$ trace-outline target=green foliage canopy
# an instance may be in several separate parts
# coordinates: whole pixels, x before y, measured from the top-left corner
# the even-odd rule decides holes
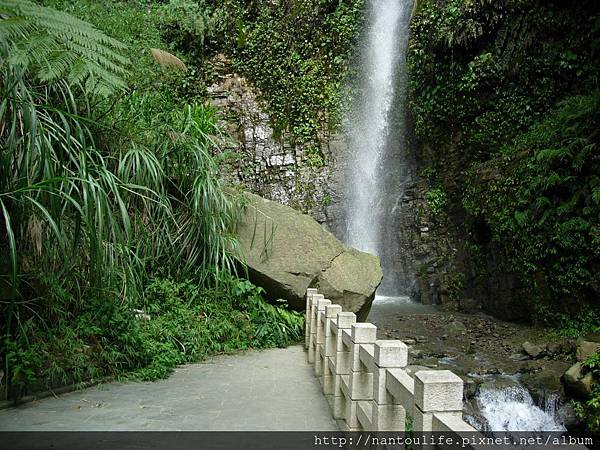
[[[123,80],[129,61],[122,53],[124,48],[123,44],[101,32],[88,23],[50,8],[40,6],[28,0],[1,0],[0,5],[0,43],[2,47],[3,65],[23,69],[35,74],[40,81],[47,82],[62,80],[73,86],[84,82],[87,93],[99,93],[107,95],[126,86]]]
[[[334,129],[340,122],[340,106],[342,102],[342,85],[353,66],[351,59],[362,21],[363,1],[314,0],[286,1],[281,4],[265,2],[251,3],[235,0],[224,0],[221,7],[230,12],[222,21],[220,27],[226,51],[234,58],[234,67],[251,80],[264,96],[270,110],[275,130],[279,132],[287,131],[299,142],[318,142],[318,133],[326,123]]]

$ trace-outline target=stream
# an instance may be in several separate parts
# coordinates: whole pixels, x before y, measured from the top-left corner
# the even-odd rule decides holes
[[[502,385],[503,380],[499,379],[485,384],[480,388],[476,398],[477,405],[480,416],[467,415],[467,419],[470,424],[481,431],[538,432],[561,432],[567,431],[558,415],[558,399],[556,395],[551,395],[543,401],[540,405],[536,404],[528,391],[514,379],[512,385]]]
[[[565,363],[549,359],[544,361],[515,358],[518,345],[522,339],[535,339],[530,328],[500,321],[483,315],[461,315],[447,312],[436,306],[419,304],[406,297],[377,296],[372,306],[368,319],[378,327],[378,337],[382,339],[402,339],[409,347],[409,370],[448,369],[459,375],[465,382],[465,396],[464,403],[465,419],[475,428],[483,432],[513,432],[524,431],[535,432],[548,431],[561,432],[566,430],[561,415],[560,384],[548,383],[548,378],[554,377],[558,379],[564,368]],[[546,376],[538,376],[544,372]]]

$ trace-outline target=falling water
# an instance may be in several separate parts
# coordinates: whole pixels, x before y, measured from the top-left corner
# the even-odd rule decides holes
[[[501,388],[485,388],[480,391],[477,397],[477,401],[481,414],[485,420],[485,424],[477,423],[476,419],[472,419],[473,425],[483,431],[502,432],[516,432],[520,431],[533,432],[564,432],[565,428],[557,415],[557,400],[555,396],[547,398],[543,405],[539,406],[535,404],[529,392],[519,384]]]
[[[405,145],[403,113],[405,78],[405,56],[408,39],[409,23],[413,0],[369,0],[369,14],[363,49],[361,84],[346,126],[350,144],[350,158],[346,183],[347,189],[346,240],[349,245],[380,257],[385,278],[378,292],[379,296],[398,297],[407,296],[407,275],[400,260],[394,234],[397,230],[397,219],[401,209],[404,188],[411,175],[405,156]]]

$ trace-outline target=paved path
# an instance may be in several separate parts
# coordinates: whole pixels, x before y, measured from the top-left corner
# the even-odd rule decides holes
[[[37,431],[47,430],[92,431],[121,430],[137,431],[156,430],[186,431],[211,430],[280,430],[310,430],[333,431],[338,429],[327,404],[301,346],[250,352],[236,355],[215,357],[203,363],[179,367],[169,379],[149,383],[110,383],[0,411],[0,430]]]

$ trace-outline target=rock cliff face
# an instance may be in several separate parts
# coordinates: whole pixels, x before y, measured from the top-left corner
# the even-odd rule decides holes
[[[337,239],[309,216],[276,202],[265,199],[253,194],[246,193],[247,206],[239,222],[238,231],[241,250],[247,264],[251,281],[265,289],[268,297],[272,299],[283,298],[295,309],[304,309],[306,288],[315,287],[327,298],[340,305],[347,311],[355,312],[362,319],[366,319],[376,290],[383,277],[378,257],[349,248]]]
[[[348,147],[341,133],[332,133],[324,126],[318,143],[295,144],[288,133],[277,134],[271,126],[266,106],[260,101],[260,93],[243,78],[234,72],[225,57],[217,56],[214,61],[215,73],[214,82],[208,89],[213,104],[218,107],[228,133],[235,139],[226,143],[221,159],[222,173],[226,181],[266,198],[308,214],[339,238],[344,240],[347,209],[344,196],[347,169]],[[483,309],[505,319],[519,318],[527,313],[508,300],[515,297],[514,278],[498,277],[482,280],[480,274],[473,272],[472,267],[482,268],[482,264],[464,260],[464,238],[460,236],[454,223],[442,214],[433,214],[427,200],[428,181],[416,175],[427,161],[420,161],[412,147],[404,157],[413,161],[415,175],[399,200],[400,211],[393,219],[395,231],[386,237],[390,244],[398,247],[396,267],[401,267],[406,274],[414,274],[414,283],[407,287],[406,295],[425,304],[442,304],[467,312]],[[498,272],[493,260],[483,262],[491,271]],[[428,152],[418,152],[421,160]]]
[[[474,222],[465,227],[468,220],[461,212],[451,216],[444,211],[435,212],[428,197],[431,187],[425,178],[415,176],[415,182],[407,191],[405,208],[407,212],[398,220],[397,231],[399,245],[408,270],[412,270],[416,275],[416,282],[412,293],[414,298],[425,304],[440,304],[448,309],[469,313],[483,311],[501,319],[513,321],[527,320],[530,314],[526,303],[521,300],[527,293],[527,287],[520,283],[507,266],[501,250],[491,240],[486,228]],[[478,245],[486,251],[477,253],[473,252],[472,245]]]
[[[407,294],[420,303],[442,305],[447,309],[470,313],[482,311],[505,320],[520,320],[527,319],[529,312],[526,305],[520,300],[525,293],[526,286],[522,286],[505,266],[505,261],[484,230],[480,230],[473,235],[465,235],[464,217],[458,216],[450,217],[444,211],[434,212],[428,194],[431,188],[426,178],[415,176],[412,183],[405,190],[403,201],[403,211],[396,219],[394,245],[398,246],[398,254],[401,259],[400,264],[407,272],[415,274],[415,283]],[[474,240],[487,249],[485,258],[474,256],[469,245]],[[477,230],[476,224],[469,228]],[[417,163],[417,173],[421,169]]]
[[[334,161],[338,155],[344,153],[346,144],[340,135],[330,133],[324,125],[318,141],[296,144],[288,133],[278,133],[270,126],[270,117],[260,99],[260,93],[242,77],[233,71],[228,60],[223,55],[218,55],[213,62],[215,73],[214,82],[208,89],[212,104],[218,107],[223,117],[223,122],[234,141],[226,143],[226,151],[222,156],[222,173],[227,182],[239,185],[254,193],[309,214],[325,226],[329,226],[331,219],[336,213],[333,199],[336,195],[333,174]]]

